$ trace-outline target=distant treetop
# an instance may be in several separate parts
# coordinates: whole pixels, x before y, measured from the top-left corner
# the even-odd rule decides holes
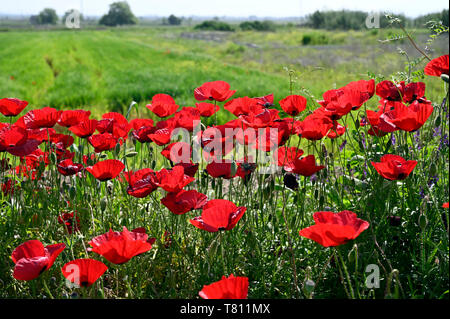
[[[137,24],[137,19],[131,11],[129,4],[125,1],[121,1],[117,2],[111,4],[110,7],[109,12],[100,19],[99,24],[108,26],[127,25]]]

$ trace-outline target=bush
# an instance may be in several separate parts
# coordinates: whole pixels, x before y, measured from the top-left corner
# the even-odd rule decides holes
[[[210,21],[205,21],[195,26],[194,29],[202,30],[221,31],[234,31],[234,29],[228,24],[227,23],[213,20],[208,20]]]
[[[330,39],[329,38],[326,34],[320,32],[316,32],[314,33],[308,33],[303,35],[302,42],[303,45],[325,45],[330,43]]]
[[[100,19],[99,24],[109,26],[126,25],[135,24],[137,23],[137,19],[132,12],[127,2],[123,1],[117,2],[111,4],[108,14],[105,15]]]
[[[262,22],[258,21],[248,21],[242,22],[239,26],[241,30],[246,31],[253,31],[251,30],[260,31],[275,31],[275,24],[271,21],[267,21],[267,20]]]

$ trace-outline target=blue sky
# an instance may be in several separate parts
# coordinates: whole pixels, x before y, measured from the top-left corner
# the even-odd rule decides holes
[[[250,16],[267,17],[282,17],[303,16],[318,10],[334,10],[347,9],[367,11],[386,11],[396,13],[402,13],[408,16],[413,17],[432,12],[436,12],[449,7],[448,0],[374,0],[368,1],[356,0],[230,0],[127,0],[136,16],[147,16],[151,15],[166,16],[173,14],[181,16],[223,16],[246,17]],[[0,13],[7,14],[21,14],[26,15],[35,14],[46,7],[54,8],[61,15],[66,11],[73,8],[81,10],[85,15],[98,16],[107,12],[109,5],[114,0],[13,0],[0,0]]]

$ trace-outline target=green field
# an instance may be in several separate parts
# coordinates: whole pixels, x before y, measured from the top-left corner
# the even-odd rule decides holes
[[[316,109],[324,92],[361,79],[422,81],[426,83],[426,98],[432,101],[434,110],[424,126],[415,132],[397,131],[382,137],[368,135],[369,125],[360,126],[359,121],[367,109],[375,110],[379,99],[376,95],[361,107],[339,120],[347,129],[344,135],[335,140],[310,141],[293,134],[286,145],[300,147],[306,155],[315,154],[316,163],[325,167],[310,178],[298,176],[299,187],[294,191],[284,184],[284,172],[269,175],[253,173],[249,180],[213,178],[203,171],[206,165],[202,162],[194,180],[185,190],[197,190],[212,199],[226,199],[248,209],[234,230],[212,233],[196,228],[188,221],[201,213],[193,210],[182,216],[173,214],[159,201],[167,194],[161,188],[142,199],[127,194],[128,183],[114,178],[103,183],[85,171],[82,179],[76,176],[63,177],[58,173],[56,155],[45,142],[40,148],[49,152],[50,164],[39,163],[39,179],[17,176],[15,169],[1,171],[2,181],[17,180],[20,187],[15,193],[0,192],[0,298],[198,298],[202,287],[232,273],[250,278],[248,298],[424,298],[449,299],[448,210],[441,205],[448,200],[448,98],[448,85],[438,77],[422,75],[426,62],[407,39],[380,42],[401,32],[394,29],[340,32],[281,27],[275,32],[206,32],[187,27],[132,27],[124,28],[73,30],[26,30],[6,29],[0,33],[0,98],[11,97],[29,101],[29,106],[15,119],[0,117],[1,122],[14,121],[27,111],[47,106],[63,109],[83,109],[92,111],[91,118],[100,119],[103,112],[114,111],[127,115],[131,102],[138,102],[127,118],[158,118],[145,107],[156,93],[170,94],[180,106],[195,106],[193,90],[208,81],[224,80],[237,92],[232,98],[244,96],[257,97],[273,93],[277,109],[278,101],[291,94],[300,94],[308,98],[308,109],[295,118],[302,121],[309,111]],[[144,227],[156,241],[152,249],[121,265],[108,263],[109,270],[90,288],[67,288],[60,267],[74,259],[91,257],[106,261],[87,249],[89,240],[112,229],[119,232],[124,225],[129,229]],[[310,239],[299,236],[299,231],[313,224],[313,212],[350,210],[371,224],[359,237],[337,247],[324,248]],[[46,244],[65,243],[66,247],[53,266],[31,281],[17,280],[12,276],[15,266],[10,257],[16,246],[35,238]],[[150,143],[142,144],[131,138],[100,154],[97,160],[114,159],[122,161],[127,170],[170,168],[171,162],[159,155],[163,147]],[[396,154],[419,163],[407,179],[393,181],[382,178],[370,162],[378,162],[383,154]],[[433,58],[448,53],[448,33],[428,45],[429,30],[413,30],[413,35],[419,46],[429,48],[428,54]],[[58,215],[75,210],[81,219],[81,230],[70,235],[58,220]],[[366,265],[380,265],[381,287],[373,290],[365,284]],[[76,153],[74,161],[81,163],[82,155],[92,155],[93,149],[85,139],[75,137],[75,143],[68,149]],[[217,115],[217,125],[237,117],[222,108]],[[21,163],[19,158],[2,151],[0,160],[9,159],[12,169]],[[206,123],[211,125],[216,119],[212,116]],[[400,226],[395,224],[395,218],[402,220]],[[408,70],[408,60],[415,68]],[[169,241],[164,232],[172,233]]]
[[[403,48],[412,59],[418,56],[406,39],[391,43],[382,43],[378,41],[396,33],[396,30],[381,30],[360,32],[332,32],[287,28],[272,32],[204,32],[185,27],[174,28],[153,27],[149,28],[123,28],[101,30],[61,31],[9,31],[0,33],[0,97],[14,97],[29,101],[33,107],[51,106],[63,109],[83,107],[98,115],[108,110],[125,112],[132,101],[138,102],[143,113],[150,116],[144,107],[156,93],[166,93],[172,95],[180,106],[194,106],[193,89],[205,82],[215,80],[225,80],[238,89],[236,96],[259,96],[274,93],[277,101],[290,93],[289,69],[295,71],[293,90],[298,93],[304,88],[319,100],[324,91],[341,86],[357,79],[368,79],[368,72],[379,77],[389,79],[392,73],[405,70],[406,57],[397,53],[397,47]],[[437,56],[444,54],[449,39],[442,37],[431,46],[435,51],[432,55]],[[434,98],[435,90],[440,89],[435,82],[425,79],[430,97]],[[427,34],[424,29],[415,32],[420,44],[426,41]],[[312,41],[307,45],[302,44],[306,36]]]

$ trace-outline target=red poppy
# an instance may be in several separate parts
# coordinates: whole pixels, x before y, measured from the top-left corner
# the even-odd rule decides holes
[[[190,163],[190,160],[192,152],[191,146],[187,143],[183,142],[176,142],[170,144],[160,152],[162,155],[169,160],[174,163]]]
[[[254,98],[257,102],[257,104],[267,108],[267,107],[274,106],[274,96],[273,94],[269,94],[269,95]]]
[[[263,109],[260,113],[258,109],[255,111],[259,113],[253,113],[251,109],[248,115],[241,115],[240,118],[243,123],[247,126],[253,128],[262,128],[272,126],[274,121],[280,119],[278,115],[279,111],[275,109]]]
[[[21,157],[26,156],[37,150],[40,143],[39,141],[33,139],[29,139],[28,134],[26,130],[20,127],[14,125],[5,127],[0,129],[0,153],[5,151],[15,156],[19,156]]]
[[[209,100],[213,100],[217,101],[222,102],[230,98],[236,91],[234,90],[230,90],[230,86],[227,82],[221,81],[215,81],[211,82],[207,82],[202,85],[194,90],[194,96],[196,100],[200,101]]]
[[[32,110],[25,114],[23,120],[27,128],[31,129],[44,128],[50,128],[54,126],[59,118],[62,112],[50,107],[43,107],[45,108]]]
[[[252,98],[250,98],[246,96],[246,97],[237,98],[225,103],[224,108],[236,116],[245,115],[246,115],[251,111],[254,113],[259,113],[263,111],[264,107],[258,104],[258,101]]]
[[[192,210],[201,209],[206,204],[207,200],[207,196],[194,190],[180,190],[182,191],[169,193],[165,197],[161,199],[161,203],[169,209],[173,213],[177,215],[184,214]]]
[[[179,107],[171,96],[166,94],[156,94],[152,99],[151,104],[146,105],[147,108],[159,117],[161,118],[169,116],[175,113]]]
[[[88,142],[94,147],[96,153],[113,149],[116,146],[117,142],[117,138],[115,138],[112,134],[108,133],[104,133],[100,134],[96,134],[92,135],[88,138]]]
[[[443,203],[442,208],[449,208],[449,202],[445,202],[447,203]]]
[[[402,97],[404,93],[405,82],[403,81],[396,84],[391,81],[387,80],[385,80],[377,84],[376,89],[376,94],[382,98],[383,99],[390,101],[402,101]]]
[[[306,98],[300,95],[290,95],[278,102],[283,110],[288,114],[292,116],[296,116],[306,108],[307,100]]]
[[[230,179],[236,177],[237,169],[237,164],[230,161],[231,160],[225,160],[226,159],[219,161],[220,160],[215,160],[208,164],[205,169],[206,173],[210,175],[211,177],[215,178],[219,178]],[[235,170],[236,171],[232,172],[232,168],[233,164],[235,166]]]
[[[199,165],[198,163],[196,164],[191,161],[187,163],[179,163],[173,166],[175,167],[180,166],[184,168],[184,174],[193,178],[198,170]]]
[[[310,140],[319,140],[326,136],[333,125],[331,119],[325,116],[321,116],[313,113],[305,118],[303,121],[299,121],[294,123],[294,127],[296,134],[298,134],[303,138]]]
[[[76,125],[69,128],[69,130],[77,136],[81,138],[85,138],[90,136],[95,132],[97,125],[98,121],[94,119],[90,120],[87,120],[83,121]]]
[[[28,101],[24,101],[14,98],[2,98],[4,99],[0,99],[0,113],[7,117],[11,117],[16,116],[21,113],[24,108],[28,105]]]
[[[127,120],[122,114],[115,112],[110,112],[102,115],[102,119],[105,120],[111,120],[112,124],[107,125],[108,132],[112,134],[115,138],[119,139],[120,138],[127,139],[128,133],[130,131],[131,127]]]
[[[77,125],[82,122],[88,120],[91,113],[90,111],[80,110],[67,110],[62,112],[57,122],[60,126],[67,127],[69,127]]]
[[[184,188],[188,184],[195,180],[195,178],[188,176],[184,174],[184,167],[180,166],[175,166],[171,169],[163,169],[156,173],[154,181],[156,185],[162,188],[168,192],[177,192]]]
[[[371,163],[379,174],[383,177],[389,180],[401,180],[406,179],[413,170],[417,164],[417,161],[411,160],[406,161],[405,159],[397,155],[388,154],[381,157],[381,162],[371,162]]]
[[[92,259],[76,259],[65,264],[62,268],[62,273],[65,278],[80,287],[87,287],[91,286],[94,282],[98,280],[108,268],[105,264],[99,261]]]
[[[284,167],[286,171],[291,171],[294,169],[295,165],[295,161],[303,155],[304,151],[295,147],[279,147],[277,153],[274,154],[274,157],[277,156],[277,165],[281,167]]]
[[[217,105],[210,103],[202,102],[204,103],[196,103],[196,107],[199,112],[200,112],[200,116],[205,117],[209,117],[216,113],[218,110],[219,112],[220,107]]]
[[[371,126],[371,127],[368,131],[369,135],[381,137],[387,134],[396,130],[396,126],[390,123],[386,125],[382,125],[386,123],[387,122],[384,122],[380,123],[380,117],[383,113],[382,110],[375,112],[371,110],[367,110],[366,112],[367,116],[367,120]],[[365,124],[360,125],[364,127]]]
[[[425,66],[424,71],[425,74],[431,76],[442,76],[440,75],[445,74],[449,75],[449,56],[448,54],[439,57],[432,60]]]
[[[159,187],[154,183],[154,172],[151,168],[146,168],[137,171],[133,173],[134,172],[127,172],[124,174],[127,181],[129,185],[127,189],[127,194],[134,197],[139,198],[143,198],[147,196]]]
[[[64,176],[69,176],[74,175],[81,171],[83,169],[83,165],[82,164],[74,163],[73,164],[72,159],[65,159],[57,164],[57,168],[59,172],[60,173]]]
[[[58,216],[58,223],[60,224],[64,224],[66,229],[67,229],[68,234],[71,234],[80,230],[80,220],[77,214],[73,212],[69,213],[64,213],[60,216]]]
[[[174,117],[176,122],[176,127],[180,127],[185,129],[191,132],[193,131],[194,127],[200,123],[200,113],[198,109],[194,107],[183,107],[180,111],[176,112]]]
[[[51,133],[50,136],[50,141],[55,144],[57,148],[61,149],[65,149],[72,145],[74,141],[74,140],[73,136],[68,135],[64,134]]]
[[[345,105],[345,108],[341,110],[341,114],[337,115],[340,116],[345,115],[349,108],[350,108],[349,103],[351,106],[351,110],[357,110],[374,95],[375,91],[375,82],[373,79],[368,81],[364,80],[354,81],[338,89],[326,91],[323,95],[324,100],[318,101],[324,108],[328,108],[328,105],[335,104]]]
[[[43,245],[39,240],[30,240],[15,248],[11,257],[15,265],[14,271],[13,275],[15,279],[22,280],[31,280],[36,278],[44,271],[49,269],[53,264],[58,255],[66,248],[64,243],[49,245],[45,247]]]
[[[315,225],[309,227],[301,230],[299,234],[316,242],[325,247],[332,247],[341,245],[356,238],[365,230],[369,227],[369,222],[359,219],[355,213],[346,210],[338,213],[328,212],[316,212],[313,216],[315,223]]]
[[[92,251],[99,254],[112,263],[117,264],[122,264],[129,261],[133,257],[149,251],[153,246],[147,242],[148,234],[136,232],[131,232],[124,226],[122,232],[115,232],[111,230],[107,233],[94,237],[89,243],[92,247]]]
[[[248,295],[248,291],[249,281],[247,277],[235,277],[231,273],[229,277],[223,276],[221,280],[213,283],[209,285],[204,285],[202,289],[199,293],[199,296],[204,299],[247,299]]]
[[[132,131],[132,136],[137,140],[142,143],[147,143],[152,142],[152,141],[149,136],[149,135],[154,133],[156,131],[156,127],[150,126],[144,126],[142,127],[141,127]]]
[[[317,166],[315,162],[315,158],[314,155],[308,155],[306,157],[294,160],[293,166],[288,168],[293,170],[291,172],[307,177],[308,177],[314,174],[324,168],[326,167],[324,166]],[[288,171],[289,171],[286,167],[284,168]]]
[[[133,229],[131,232],[141,233],[146,234],[146,230],[145,227],[140,227]],[[147,241],[149,243],[152,245],[156,242],[156,238],[148,238]]]
[[[113,159],[106,159],[108,160],[101,161],[92,166],[85,168],[88,172],[92,174],[95,178],[103,182],[109,180],[113,179],[118,176],[121,171],[126,167],[121,161]]]
[[[50,137],[55,134],[56,134],[56,131],[52,128],[44,128],[40,129],[27,129],[28,137],[29,139],[33,139],[37,140],[41,143],[45,141],[48,141],[49,137],[50,135]],[[27,126],[23,127],[26,128],[26,127]]]
[[[158,129],[153,132],[150,134],[148,134],[148,138],[156,144],[160,146],[168,144],[170,142],[171,138],[172,129],[170,128],[161,128],[163,129]]]
[[[333,121],[333,126],[330,130],[327,135],[328,138],[333,139],[337,138],[345,134],[346,128],[346,127],[340,124],[336,121]]]
[[[422,103],[418,101],[414,101],[411,105],[407,107],[403,103],[399,102],[393,102],[389,103],[391,109],[380,116],[380,121],[379,126],[381,130],[385,131],[387,127],[396,127],[394,128],[410,132],[418,130],[419,128],[423,126],[433,111],[433,107],[430,101]]]
[[[105,133],[111,133],[112,135],[114,120],[112,119],[102,119],[97,122],[97,124],[96,128],[98,132],[102,134]]]
[[[227,200],[221,199],[215,199],[207,202],[203,209],[201,216],[196,217],[190,220],[191,224],[198,228],[205,230],[209,232],[216,232],[226,230],[230,230],[234,228],[239,220],[241,219],[247,208],[245,207],[238,207],[233,203]]]
[[[134,119],[130,121],[130,124],[134,130],[137,130],[144,127],[151,127],[155,124],[154,123],[152,119]]]

